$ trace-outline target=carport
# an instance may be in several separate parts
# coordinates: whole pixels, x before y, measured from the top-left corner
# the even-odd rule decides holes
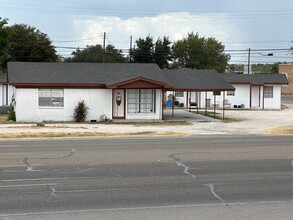
[[[217,94],[223,92],[223,100],[222,98],[223,105],[222,109],[223,111],[222,115],[225,119],[225,91],[235,91],[235,88],[222,77],[217,71],[213,70],[182,69],[165,69],[164,72],[171,82],[174,87],[172,89],[166,89],[164,93],[165,95],[162,101],[166,101],[166,92],[172,92],[174,98],[174,93],[179,91],[184,93],[186,98],[186,107],[190,112],[192,108],[197,110],[197,114],[199,109],[205,109],[205,115],[207,115],[208,105],[212,104],[213,108],[214,116],[215,118],[217,106]],[[208,103],[207,96],[208,92],[213,92],[213,103]],[[172,116],[175,117],[175,110],[174,101],[173,99],[171,108],[172,112]],[[163,120],[164,118],[164,112],[163,114]]]

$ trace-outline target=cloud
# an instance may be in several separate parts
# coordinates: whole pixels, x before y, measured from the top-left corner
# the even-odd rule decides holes
[[[115,45],[118,48],[125,47],[125,43],[129,38],[129,36],[133,36],[134,41],[140,37],[144,38],[150,34],[155,40],[159,37],[168,36],[171,41],[175,41],[187,36],[189,32],[199,33],[200,36],[209,37],[214,37],[219,41],[225,42],[233,40],[234,41],[241,41],[239,38],[241,37],[240,32],[229,19],[228,21],[222,14],[212,15],[208,14],[196,15],[186,12],[182,12],[178,13],[167,13],[151,17],[135,17],[127,19],[122,19],[118,17],[111,16],[111,17],[104,16],[100,17],[90,17],[86,18],[82,17],[74,19],[74,25],[75,29],[82,33],[82,37],[86,38],[90,38],[94,36],[100,36],[90,44],[102,44],[102,33],[106,32],[110,43]]]

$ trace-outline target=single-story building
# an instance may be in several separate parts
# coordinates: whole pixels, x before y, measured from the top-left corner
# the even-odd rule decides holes
[[[209,108],[214,108],[216,105],[216,108],[226,108],[259,109],[281,109],[281,89],[283,85],[288,85],[288,81],[285,75],[277,74],[222,74],[223,78],[232,85],[235,89],[235,91],[213,92],[200,92],[192,92],[174,91],[175,99],[179,105],[189,108],[191,103],[197,103],[199,108],[203,108],[206,106]],[[167,95],[172,94],[172,92],[168,92]]]
[[[166,91],[212,92],[235,91],[234,87],[229,84],[219,73],[213,70],[161,70],[156,64],[118,63],[52,63],[8,62],[8,78],[9,82],[14,88],[14,102],[17,122],[67,121],[73,121],[74,108],[79,101],[84,100],[89,109],[86,121],[97,120],[102,116],[112,119],[142,119],[159,120],[163,119],[163,110],[165,103],[165,97]]]

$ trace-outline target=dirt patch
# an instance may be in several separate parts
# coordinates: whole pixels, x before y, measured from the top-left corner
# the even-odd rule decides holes
[[[0,122],[4,122],[8,121],[8,115],[6,114],[0,114]]]
[[[265,130],[265,133],[268,134],[278,134],[293,135],[293,125],[288,125],[290,126],[281,126],[276,128],[270,129]]]

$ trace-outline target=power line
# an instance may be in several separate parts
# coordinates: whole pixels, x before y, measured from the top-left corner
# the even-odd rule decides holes
[[[218,18],[272,18],[272,17],[276,18],[293,17],[293,10],[268,10],[264,11],[260,10],[250,11],[215,11],[201,10],[197,11],[191,10],[186,10],[189,12],[182,12],[177,10],[169,11],[170,10],[141,9],[133,10],[129,9],[113,8],[109,9],[105,8],[99,8],[95,7],[91,8],[79,7],[73,7],[57,5],[40,5],[30,4],[8,3],[0,3],[1,7],[0,10],[33,12],[38,13],[61,14],[69,14],[92,15],[97,15],[106,14],[109,16],[115,16],[119,15],[128,16],[152,16],[164,13],[165,14],[172,14],[172,17],[179,18],[190,16],[197,17],[208,14],[209,17]]]

